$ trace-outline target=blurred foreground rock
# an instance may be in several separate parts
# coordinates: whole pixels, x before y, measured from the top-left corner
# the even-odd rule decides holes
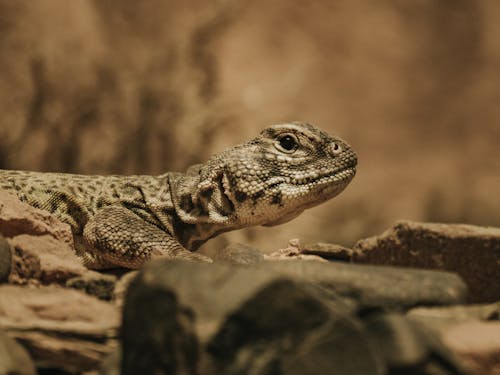
[[[25,349],[14,340],[6,335],[1,329],[0,332],[0,374],[12,375],[35,375],[36,373],[35,366],[32,359]]]
[[[452,354],[431,333],[429,339],[417,323],[407,322],[402,314],[398,320],[390,320],[383,311],[400,310],[412,305],[460,302],[464,297],[464,284],[453,275],[439,272],[402,270],[386,267],[374,267],[299,261],[269,262],[253,268],[214,264],[208,265],[175,261],[158,261],[144,268],[130,286],[125,304],[123,322],[123,374],[151,373],[192,374],[196,373],[211,374],[315,374],[319,373],[364,374],[393,373],[401,368],[424,369],[432,362],[432,366],[443,367],[441,374],[461,374],[462,369]],[[392,353],[392,359],[374,343],[370,326],[364,324],[367,317],[380,319],[387,328],[383,341],[409,337],[411,343],[400,354]],[[426,281],[432,280],[434,285],[442,285],[440,293],[430,289]],[[393,346],[399,347],[397,340]]]

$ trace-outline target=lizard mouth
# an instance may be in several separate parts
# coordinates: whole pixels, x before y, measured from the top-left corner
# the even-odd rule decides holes
[[[308,186],[315,190],[319,187],[319,191],[329,190],[343,184],[350,182],[355,175],[356,171],[356,167],[349,167],[327,174],[323,174],[313,173],[313,174],[290,178],[281,177],[277,180],[273,181],[266,186],[268,190],[285,185],[299,188],[303,186]]]

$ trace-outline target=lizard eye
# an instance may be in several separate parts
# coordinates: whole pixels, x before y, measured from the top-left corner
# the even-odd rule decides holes
[[[279,136],[276,143],[275,142],[275,147],[280,151],[282,151],[286,153],[292,153],[297,149],[299,145],[298,140],[295,135],[291,134],[286,134]]]

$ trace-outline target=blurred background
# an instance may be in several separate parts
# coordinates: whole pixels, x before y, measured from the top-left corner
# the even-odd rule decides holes
[[[357,239],[382,232],[398,219],[466,223],[500,226],[500,2],[489,0],[382,0],[377,2],[352,0],[197,1],[51,0],[0,0],[0,168],[96,174],[156,174],[171,170],[181,170],[225,148],[254,136],[270,123],[294,120],[308,121],[349,141],[359,154],[358,176],[340,197],[308,211],[288,224],[271,228],[253,228],[224,235],[204,245],[207,251],[236,241],[258,246],[267,251],[285,246],[289,238],[352,245]]]

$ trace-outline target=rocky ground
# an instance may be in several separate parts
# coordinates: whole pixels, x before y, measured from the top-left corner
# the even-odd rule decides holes
[[[0,199],[0,374],[66,373],[105,374],[288,374],[500,374],[500,229],[463,225],[399,222],[379,236],[361,240],[351,249],[332,244],[301,244],[299,240],[291,240],[288,246],[266,255],[254,248],[236,243],[216,253],[213,264],[190,263],[177,261],[157,261],[136,272],[96,272],[85,269],[74,255],[69,227],[42,211],[27,206],[8,194],[2,193]]]

